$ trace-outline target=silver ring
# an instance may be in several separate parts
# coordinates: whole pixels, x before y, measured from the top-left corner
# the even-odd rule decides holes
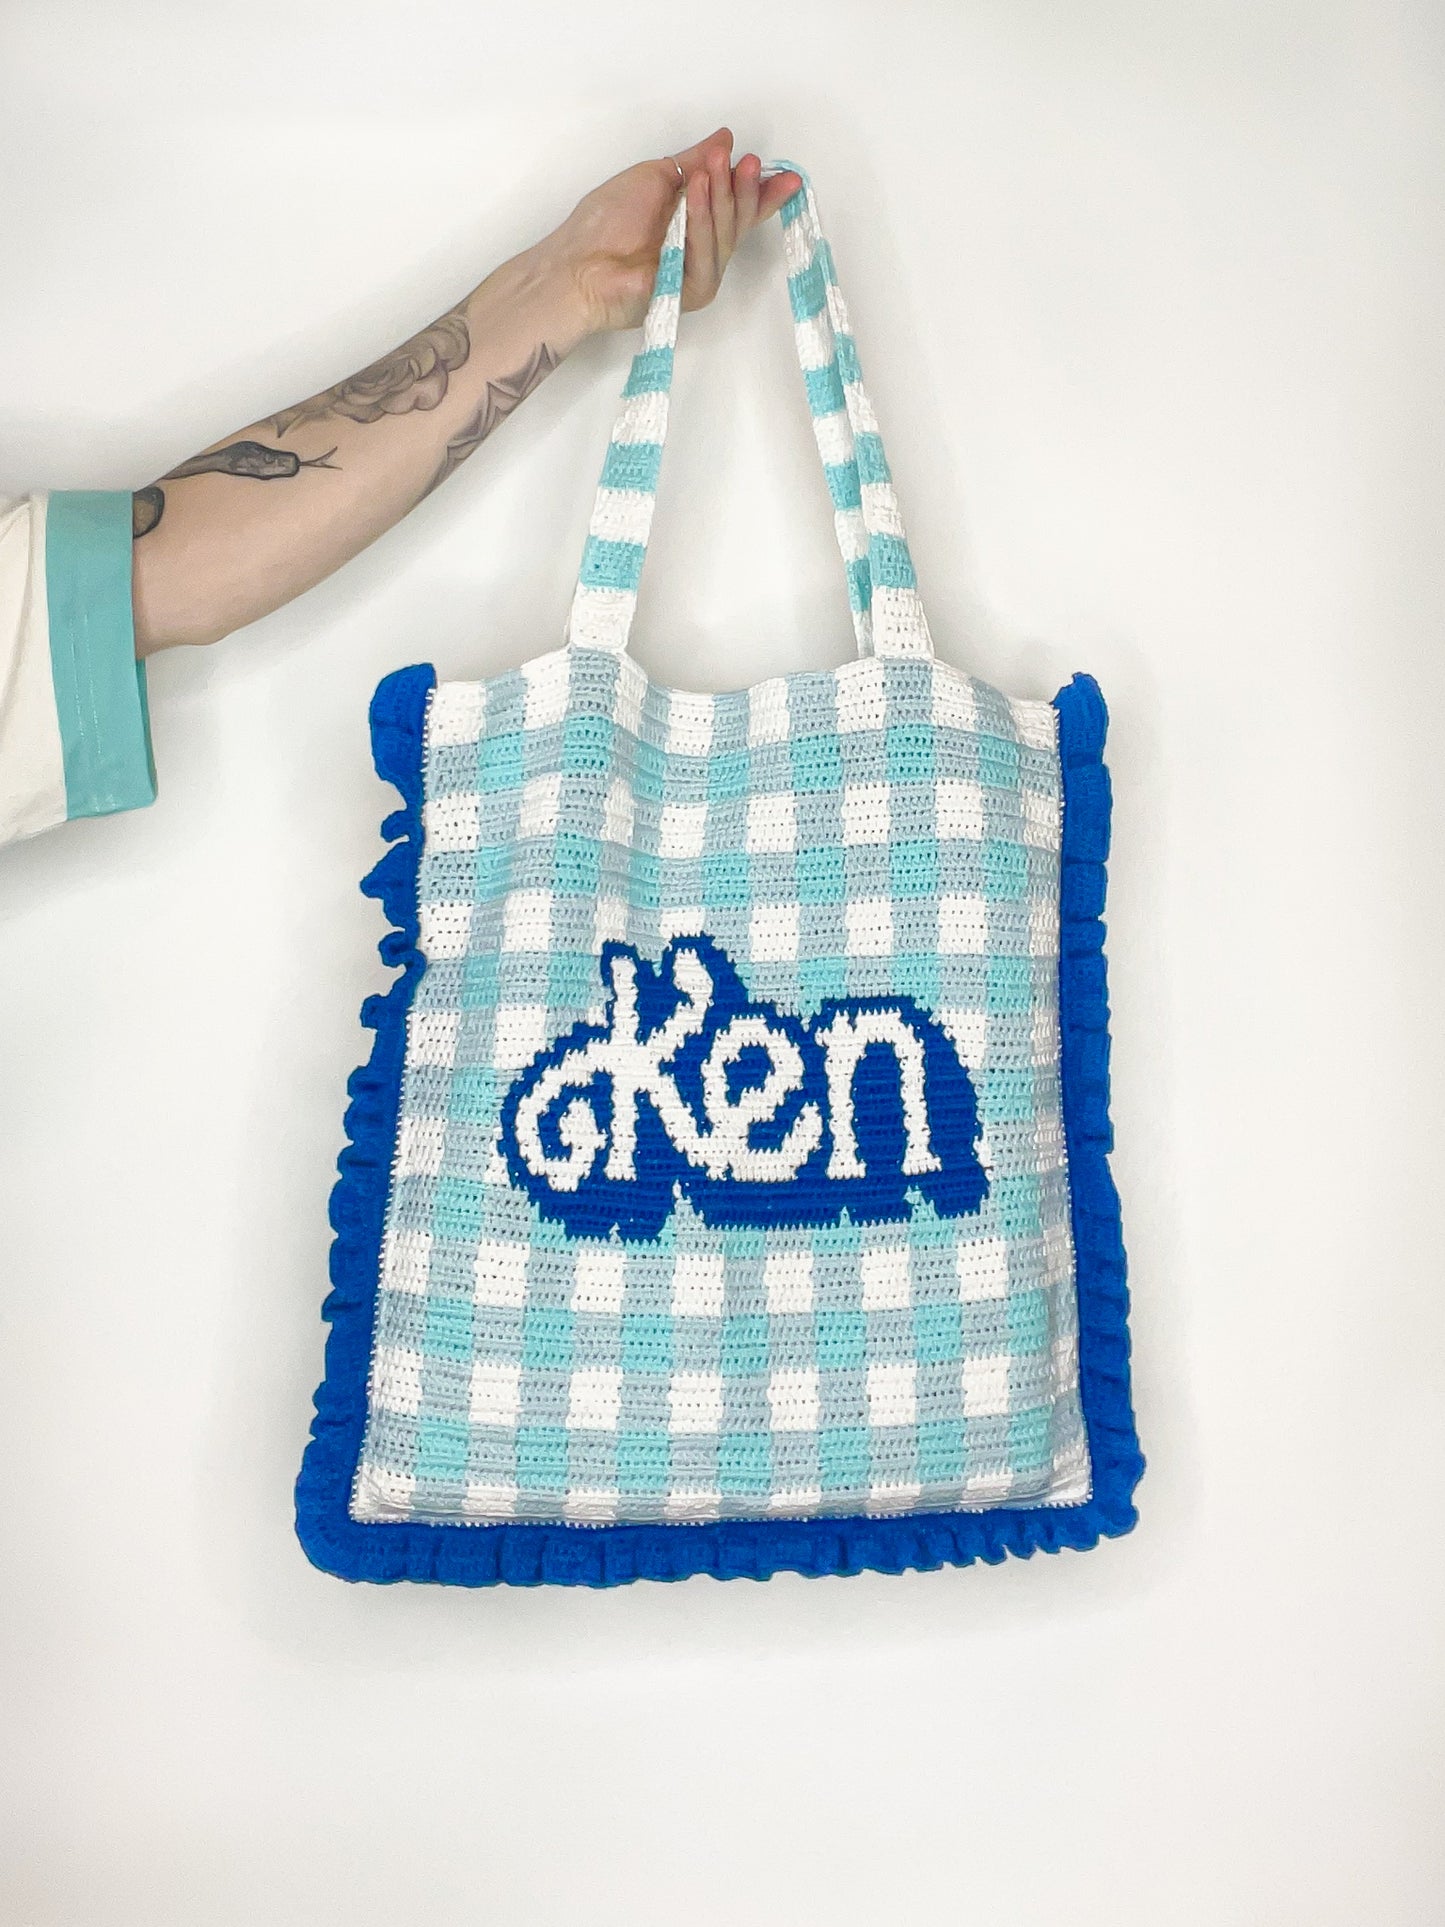
[[[677,171],[678,180],[679,184],[684,184],[687,176],[674,156],[668,156]]]

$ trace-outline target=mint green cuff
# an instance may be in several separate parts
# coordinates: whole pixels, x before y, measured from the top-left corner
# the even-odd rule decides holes
[[[99,815],[149,805],[156,797],[144,664],[136,659],[131,595],[132,499],[130,492],[75,491],[50,494],[46,514],[46,579],[52,676],[62,746],[68,818]]]

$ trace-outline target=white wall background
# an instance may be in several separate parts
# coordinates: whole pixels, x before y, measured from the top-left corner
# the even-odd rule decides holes
[[[135,486],[216,436],[357,366],[432,315],[616,168],[731,122],[741,143],[805,160],[817,178],[943,651],[1019,694],[1042,695],[1087,666],[1111,697],[1118,810],[1112,896],[1118,1151],[1134,1286],[1138,1413],[1150,1462],[1137,1534],[1087,1556],[940,1574],[571,1593],[349,1588],[308,1568],[292,1537],[290,1492],[321,1364],[327,1197],[380,917],[356,892],[389,798],[370,773],[364,708],[383,672],[429,656],[447,676],[491,673],[557,642],[628,343],[591,343],[412,521],[316,593],[214,650],[160,658],[150,674],[162,800],[147,814],[73,826],[1,857],[0,1739],[0,1927],[410,1927],[414,1923],[1075,1927],[1426,1927],[1445,1918],[1441,954],[1445,24],[1433,0],[938,0],[498,5],[367,0],[10,0],[0,13],[0,486]],[[747,248],[714,311],[690,319],[641,627],[644,660],[671,681],[718,688],[843,657],[849,629],[769,232]]]

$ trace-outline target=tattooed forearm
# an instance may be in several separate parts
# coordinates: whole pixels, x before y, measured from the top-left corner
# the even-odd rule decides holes
[[[375,422],[385,415],[432,409],[445,397],[451,375],[466,362],[470,351],[470,333],[460,305],[375,363],[320,394],[278,413],[272,420],[276,435],[285,435],[295,426],[336,414],[362,424]]]
[[[560,357],[544,342],[537,348],[524,366],[512,375],[488,382],[479,408],[462,430],[449,440],[440,466],[423,492],[423,497],[443,482],[559,363]]]

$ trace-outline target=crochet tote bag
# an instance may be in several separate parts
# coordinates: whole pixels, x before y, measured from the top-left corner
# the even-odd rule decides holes
[[[392,846],[364,884],[395,925],[380,952],[402,975],[361,1013],[377,1034],[369,1064],[354,1074],[336,1191],[326,1374],[297,1488],[299,1536],[316,1565],[352,1580],[612,1584],[634,1579],[898,1570],[1092,1544],[1131,1527],[1140,1459],[1130,1407],[1123,1246],[1110,1172],[1102,912],[1109,808],[1101,695],[1079,676],[1052,703],[1012,700],[936,658],[841,293],[807,180],[781,212],[796,340],[851,593],[857,660],[712,696],[653,684],[626,650],[669,410],[686,204],[678,201],[603,472],[564,645],[496,678],[439,684],[428,666],[387,676],[371,705],[375,766],[404,799],[382,829]]]

